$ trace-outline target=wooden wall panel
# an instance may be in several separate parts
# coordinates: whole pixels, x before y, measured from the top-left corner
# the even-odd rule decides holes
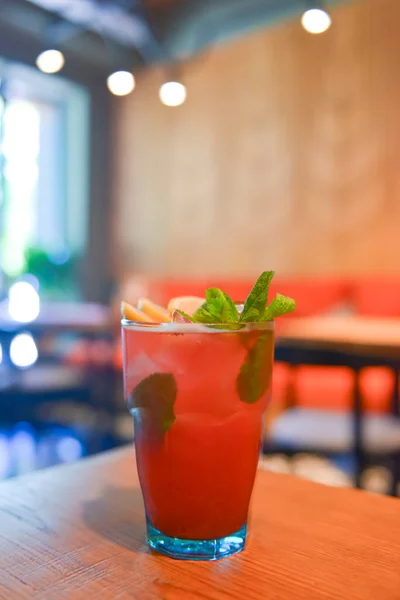
[[[335,8],[332,28],[322,36],[312,36],[302,31],[297,19],[215,50],[185,65],[183,77],[189,91],[186,105],[173,109],[162,106],[158,99],[158,88],[163,79],[163,71],[154,69],[140,76],[133,96],[119,101],[118,120],[115,239],[115,264],[120,273],[132,268],[157,274],[184,275],[253,275],[265,268],[274,268],[282,274],[308,274],[400,273],[400,28],[400,2],[396,0],[364,0]]]

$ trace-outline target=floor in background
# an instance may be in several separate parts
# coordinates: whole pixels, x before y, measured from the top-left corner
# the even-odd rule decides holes
[[[263,456],[260,460],[260,467],[266,470],[299,476],[322,484],[338,487],[353,487],[352,472],[352,463],[351,458],[345,458],[330,460],[310,454],[299,454],[292,458],[282,455],[275,455]],[[389,469],[383,466],[373,466],[364,471],[362,479],[362,486],[366,491],[383,494],[387,494],[390,488],[391,478]],[[398,491],[398,496],[400,496],[400,485]]]
[[[19,423],[12,427],[0,428],[0,480],[34,471],[38,469],[76,461],[92,453],[84,430],[78,434],[75,428],[64,426],[49,426],[38,432],[28,423]],[[264,469],[298,476],[327,485],[343,487],[352,487],[352,475],[353,467],[350,457],[331,460],[309,454],[299,454],[292,458],[282,455],[263,456],[260,460],[260,467]],[[388,493],[390,486],[390,471],[381,465],[365,469],[362,484],[367,491],[384,494]],[[98,451],[103,451],[129,442],[132,438],[132,418],[128,415],[117,420],[115,434],[104,436],[98,446]]]
[[[12,427],[0,428],[0,480],[19,475],[25,474],[39,469],[62,464],[74,462],[91,453],[87,437],[83,431],[79,434],[72,428],[61,426],[49,426],[38,431],[28,423],[21,422]],[[98,442],[98,450],[103,451],[120,445],[121,441],[113,436],[105,436]]]

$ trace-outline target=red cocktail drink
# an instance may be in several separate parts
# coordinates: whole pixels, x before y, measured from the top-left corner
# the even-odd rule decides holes
[[[124,381],[125,396],[134,419],[137,466],[147,515],[149,546],[173,557],[209,560],[227,556],[244,549],[248,510],[257,468],[261,440],[263,416],[269,394],[273,360],[274,322],[250,323],[239,325],[207,325],[170,323],[149,325],[123,320]]]

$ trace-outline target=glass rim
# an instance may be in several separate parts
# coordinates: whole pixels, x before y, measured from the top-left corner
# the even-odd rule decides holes
[[[274,331],[275,327],[274,321],[238,323],[188,323],[168,322],[164,323],[154,322],[139,322],[126,319],[122,319],[121,324],[122,328],[128,330],[153,332],[162,333],[194,333],[198,334],[217,333],[230,333],[254,331]],[[237,329],[232,327],[232,325],[241,325]]]

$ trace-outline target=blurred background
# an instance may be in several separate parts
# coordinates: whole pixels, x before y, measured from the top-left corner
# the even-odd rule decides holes
[[[400,9],[399,0],[371,0],[319,2],[308,0],[0,0],[0,479],[55,464],[67,462],[126,443],[132,438],[132,426],[123,404],[118,300],[147,296],[165,305],[172,295],[202,294],[208,285],[220,285],[237,300],[244,299],[261,270],[276,269],[276,289],[297,299],[298,311],[279,325],[273,395],[266,421],[263,466],[336,485],[355,485],[395,495],[400,477],[399,371],[400,355],[400,168],[400,70],[398,66]]]

